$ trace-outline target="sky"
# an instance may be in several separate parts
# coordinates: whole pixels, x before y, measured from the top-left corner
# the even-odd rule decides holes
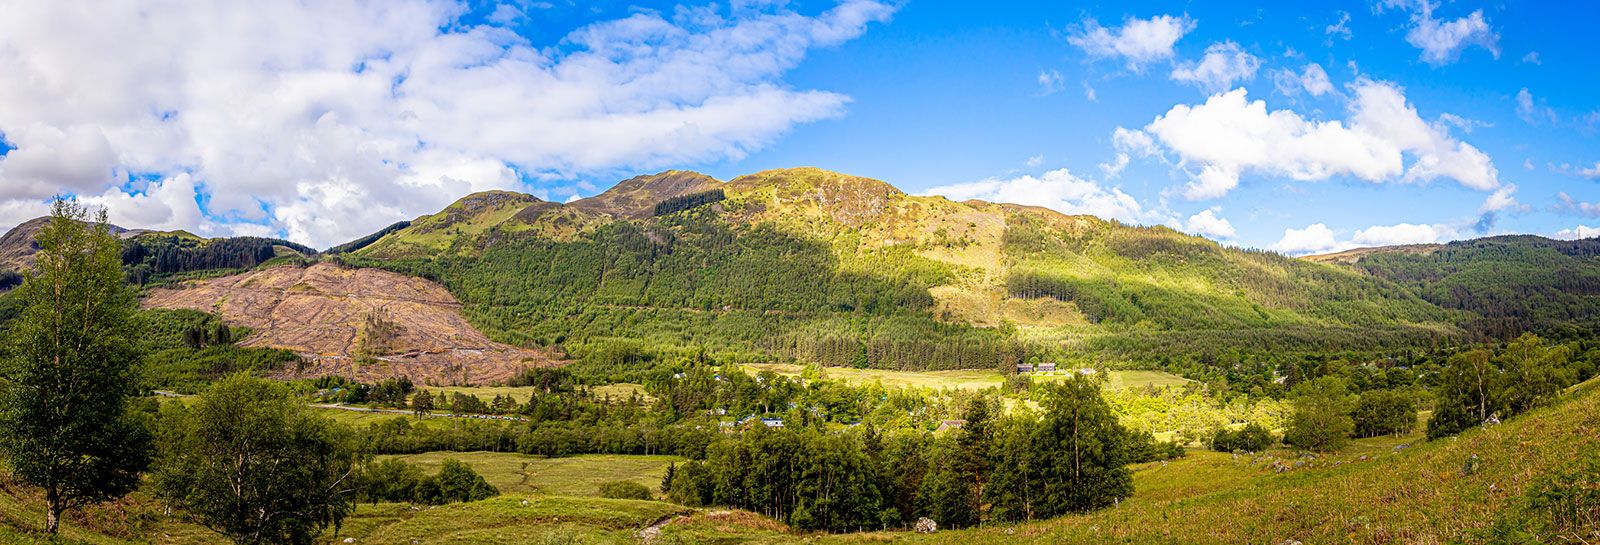
[[[320,2],[0,0],[0,230],[45,213],[52,197],[66,194],[109,209],[112,221],[127,227],[188,230],[206,236],[274,236],[324,248],[439,209],[469,192],[508,188],[559,202],[591,196],[630,176],[670,169],[697,170],[725,180],[766,169],[813,166],[884,180],[910,193],[1028,204],[1144,225],[1164,225],[1232,245],[1300,255],[1376,245],[1438,242],[1517,232],[1569,239],[1600,236],[1600,53],[1590,33],[1600,4],[1402,0],[1355,2],[998,2],[907,0],[656,2],[493,0],[324,0]]]

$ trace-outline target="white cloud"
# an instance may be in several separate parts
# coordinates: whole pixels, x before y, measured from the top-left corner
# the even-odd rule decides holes
[[[1595,203],[1578,201],[1564,192],[1558,192],[1558,199],[1562,202],[1555,207],[1559,211],[1567,212],[1585,216],[1596,217],[1600,217],[1600,203]]]
[[[1592,227],[1580,224],[1572,228],[1559,231],[1553,235],[1554,238],[1568,240],[1584,239],[1600,237],[1600,227]]]
[[[1112,163],[1100,163],[1099,167],[1105,175],[1106,179],[1111,179],[1116,177],[1130,164],[1132,155],[1147,157],[1158,153],[1153,141],[1148,134],[1140,130],[1130,130],[1123,127],[1117,127],[1113,132],[1113,144],[1118,153]]]
[[[1231,88],[1236,83],[1252,80],[1260,66],[1260,59],[1245,51],[1236,42],[1228,41],[1210,45],[1199,62],[1187,62],[1176,66],[1169,76],[1175,81],[1192,84],[1209,93],[1217,92]]]
[[[1503,210],[1519,208],[1520,206],[1514,195],[1516,189],[1516,185],[1508,185],[1499,188],[1489,195],[1479,209],[1479,213],[1487,213],[1498,212]]]
[[[1045,158],[1043,154],[1028,157],[1025,163],[1027,167],[1036,167],[1043,163]]]
[[[1542,63],[1540,55],[1537,51],[1531,51],[1523,56],[1521,60],[1522,63],[1527,64],[1541,65]]]
[[[1245,88],[1212,96],[1201,106],[1177,105],[1143,129],[1181,159],[1179,166],[1190,171],[1191,181],[1183,191],[1189,199],[1208,199],[1222,196],[1237,186],[1241,175],[1251,172],[1305,181],[1348,175],[1371,182],[1397,181],[1426,182],[1440,177],[1451,178],[1466,187],[1486,191],[1500,187],[1498,173],[1487,154],[1450,136],[1447,127],[1426,122],[1406,100],[1401,89],[1389,83],[1362,80],[1354,83],[1347,121],[1312,121],[1291,110],[1268,111],[1263,101],[1247,101]]]
[[[1410,244],[1426,244],[1439,242],[1455,235],[1456,228],[1445,225],[1400,223],[1395,225],[1381,226],[1373,226],[1357,231],[1351,240],[1356,246],[1386,246]]]
[[[1120,28],[1110,29],[1103,27],[1093,19],[1085,20],[1079,30],[1068,38],[1069,43],[1081,49],[1091,57],[1123,60],[1130,69],[1137,70],[1147,63],[1172,58],[1174,44],[1195,27],[1195,22],[1186,15],[1180,16],[1161,15],[1147,19],[1128,18]]]
[[[1279,93],[1288,96],[1295,96],[1302,90],[1314,96],[1320,96],[1333,92],[1334,88],[1325,70],[1318,63],[1309,63],[1303,67],[1301,72],[1296,72],[1290,69],[1280,69],[1272,72],[1273,83]]]
[[[1187,231],[1210,237],[1227,239],[1236,236],[1236,230],[1227,219],[1217,216],[1220,212],[1220,207],[1213,207],[1191,216],[1185,222],[1184,227]]]
[[[940,195],[956,201],[971,199],[1045,207],[1067,214],[1086,214],[1127,223],[1153,223],[1163,219],[1159,215],[1145,210],[1136,199],[1117,188],[1105,188],[1092,181],[1078,177],[1064,168],[1045,172],[1040,178],[1029,175],[1007,179],[992,178],[979,181],[931,188],[923,194]]]
[[[1040,95],[1050,95],[1059,92],[1063,89],[1062,78],[1061,74],[1057,70],[1052,69],[1048,70],[1040,71],[1037,77],[1037,82],[1040,88]]]
[[[1536,99],[1527,88],[1521,88],[1516,97],[1516,111],[1518,116],[1530,124],[1536,125],[1547,121],[1553,124],[1559,122],[1559,116],[1554,110]]]
[[[842,115],[849,97],[824,91],[793,89],[781,79],[814,48],[832,46],[854,38],[895,11],[893,5],[867,0],[844,0],[821,14],[809,17],[772,3],[667,18],[651,11],[580,27],[554,43],[537,44],[500,26],[469,24],[467,4],[450,0],[336,0],[286,3],[221,0],[0,2],[0,131],[17,148],[0,159],[0,210],[20,209],[64,190],[111,204],[114,216],[217,233],[269,230],[315,246],[343,242],[400,219],[436,211],[465,192],[496,188],[526,190],[525,178],[550,184],[578,177],[744,157],[801,124]],[[195,217],[175,199],[194,187],[217,222]],[[120,189],[131,174],[161,179],[148,195]]]
[[[1314,223],[1302,229],[1286,229],[1282,238],[1271,246],[1271,250],[1290,255],[1301,255],[1331,252],[1347,249],[1349,245],[1338,241],[1334,232],[1322,223]]]
[[[1481,9],[1474,11],[1467,16],[1447,21],[1433,18],[1433,10],[1439,6],[1431,0],[1386,0],[1385,6],[1398,7],[1411,12],[1412,29],[1406,34],[1406,41],[1422,51],[1421,59],[1432,65],[1441,65],[1453,62],[1459,57],[1460,52],[1472,45],[1477,45],[1491,52],[1495,58],[1499,58],[1498,36],[1487,21]]]
[[[1592,179],[1600,179],[1600,161],[1597,161],[1593,167],[1580,169],[1577,173],[1581,176]]]
[[[1339,20],[1333,24],[1328,25],[1325,29],[1325,34],[1330,37],[1330,40],[1335,37],[1345,40],[1350,40],[1353,35],[1349,25],[1352,16],[1346,11],[1339,11]]]
[[[1082,84],[1085,97],[1089,102],[1098,102],[1097,92],[1095,88],[1090,85],[1086,80]]]
[[[1465,133],[1471,134],[1477,128],[1491,128],[1495,125],[1492,123],[1464,117],[1449,113],[1442,113],[1439,117],[1440,121],[1447,123],[1460,129]]]

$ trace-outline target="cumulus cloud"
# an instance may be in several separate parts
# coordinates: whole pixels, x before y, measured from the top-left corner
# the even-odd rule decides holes
[[[1189,217],[1184,224],[1184,230],[1209,237],[1226,239],[1236,237],[1236,230],[1227,219],[1223,218],[1218,215],[1221,211],[1219,207],[1212,207]]]
[[[646,11],[577,28],[554,43],[534,43],[502,26],[470,23],[468,3],[451,0],[337,0],[287,3],[226,0],[137,2],[133,1],[0,2],[0,126],[14,148],[0,160],[0,210],[23,210],[54,193],[67,192],[110,205],[125,222],[199,229],[209,234],[247,232],[283,234],[302,242],[323,246],[364,235],[390,222],[432,212],[468,191],[561,183],[579,177],[746,156],[800,124],[842,115],[849,97],[825,91],[790,88],[781,78],[813,49],[857,38],[870,24],[892,17],[894,5],[870,0],[844,0],[819,14],[805,15],[773,2],[719,10],[683,10],[669,16]],[[127,189],[130,179],[155,179],[141,191]],[[504,10],[481,19],[507,21],[519,16]],[[207,207],[200,217],[184,202],[198,201]]]
[[[1421,59],[1429,64],[1438,65],[1448,64],[1455,61],[1461,52],[1471,45],[1479,46],[1491,52],[1495,58],[1499,58],[1498,36],[1485,17],[1481,8],[1466,16],[1451,20],[1435,19],[1433,12],[1439,5],[1431,0],[1386,0],[1385,5],[1400,8],[1410,12],[1412,25],[1406,36],[1406,41],[1422,51]]]
[[[1349,245],[1338,241],[1335,233],[1323,223],[1314,223],[1302,229],[1286,228],[1282,239],[1271,245],[1269,249],[1289,255],[1304,255],[1331,252],[1347,249]]]
[[[1159,153],[1153,141],[1148,134],[1140,130],[1130,130],[1123,127],[1117,127],[1113,132],[1113,146],[1118,151],[1112,163],[1100,163],[1099,167],[1108,179],[1115,178],[1130,164],[1132,155],[1147,157]]]
[[[1193,106],[1179,104],[1142,129],[1177,157],[1192,179],[1184,188],[1184,196],[1195,200],[1221,197],[1237,186],[1243,173],[1253,172],[1305,181],[1350,176],[1372,182],[1427,182],[1443,176],[1475,190],[1489,191],[1500,187],[1498,172],[1487,155],[1471,145],[1453,138],[1442,124],[1425,122],[1407,101],[1401,88],[1389,83],[1362,80],[1353,84],[1347,120],[1312,121],[1291,110],[1268,110],[1264,101],[1249,101],[1243,88],[1211,96],[1205,103]]]
[[[1044,155],[1040,154],[1028,158],[1025,163],[1029,167],[1036,167],[1043,163],[1045,159]]]
[[[1508,185],[1497,189],[1486,198],[1479,210],[1480,213],[1491,213],[1521,207],[1514,196],[1516,189],[1516,185]]]
[[[1351,240],[1354,244],[1360,246],[1385,246],[1411,244],[1427,244],[1441,242],[1456,234],[1456,228],[1446,225],[1401,223],[1393,225],[1368,227],[1357,231]]]
[[[1318,63],[1309,63],[1299,72],[1289,69],[1281,69],[1271,72],[1274,84],[1279,93],[1288,96],[1293,96],[1302,91],[1318,97],[1333,92],[1334,88],[1325,70]]]
[[[1600,227],[1592,227],[1580,224],[1572,228],[1562,230],[1555,233],[1553,237],[1559,239],[1569,240],[1584,239],[1600,237]]]
[[[1147,19],[1127,18],[1121,27],[1113,29],[1104,27],[1092,19],[1085,20],[1077,31],[1068,37],[1069,43],[1079,48],[1091,57],[1122,60],[1131,70],[1137,70],[1148,63],[1171,58],[1174,53],[1173,49],[1176,42],[1195,28],[1195,22],[1186,15],[1181,16],[1161,15]]]
[[[1209,93],[1217,92],[1231,88],[1237,83],[1252,80],[1261,64],[1260,59],[1245,51],[1235,42],[1227,41],[1210,45],[1200,61],[1183,63],[1174,68],[1170,75],[1172,80],[1194,85]]]
[[[1597,161],[1593,167],[1580,169],[1577,173],[1581,176],[1592,179],[1600,179],[1600,161]]]
[[[926,195],[940,195],[956,201],[971,199],[1045,207],[1067,214],[1084,214],[1131,223],[1153,223],[1161,219],[1158,214],[1146,211],[1135,198],[1114,187],[1106,188],[1092,181],[1077,176],[1064,168],[1047,172],[1038,177],[1030,175],[1006,179],[992,178],[974,182],[935,187],[925,191]]]

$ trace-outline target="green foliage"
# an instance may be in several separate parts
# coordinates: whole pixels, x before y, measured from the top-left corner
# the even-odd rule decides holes
[[[1488,542],[1495,544],[1554,543],[1587,543],[1600,536],[1600,450],[1591,446],[1574,461],[1555,471],[1538,476],[1511,508],[1507,510],[1490,530]]]
[[[280,249],[308,257],[318,254],[314,249],[284,240],[253,237],[239,237],[215,239],[202,239],[186,233],[172,234],[155,233],[142,235],[128,240],[121,250],[121,257],[129,282],[141,285],[161,281],[180,273],[221,269],[232,270],[250,269],[280,256]]]
[[[358,251],[368,246],[389,234],[406,228],[410,226],[412,222],[404,220],[391,225],[371,234],[346,243],[331,247],[324,253],[330,255],[344,254]]]
[[[145,327],[145,334],[139,339],[146,353],[142,385],[146,388],[168,390],[186,394],[197,393],[221,377],[237,372],[264,373],[297,362],[299,357],[290,350],[263,348],[243,348],[232,343],[249,335],[246,328],[230,328],[214,315],[190,310],[147,309],[138,312],[138,316]]]
[[[370,503],[389,502],[404,502],[427,505],[439,505],[483,500],[498,495],[499,491],[467,464],[454,459],[443,459],[438,474],[428,476],[418,467],[401,460],[391,458],[370,463],[353,479],[357,500]]]
[[[654,206],[654,216],[660,216],[674,213],[721,201],[726,198],[724,191],[719,188],[707,191],[684,195],[663,200]]]
[[[1592,374],[1592,350],[1584,357],[1575,356],[1579,343],[1550,346],[1541,338],[1532,334],[1525,334],[1498,350],[1483,349],[1464,352],[1452,356],[1438,379],[1435,410],[1428,423],[1428,437],[1436,438],[1455,434],[1489,420],[1491,416],[1503,419],[1526,411],[1554,399],[1565,387]]]
[[[1354,424],[1354,435],[1358,437],[1373,437],[1383,435],[1396,435],[1410,432],[1415,427],[1418,414],[1413,397],[1404,392],[1393,390],[1371,390],[1361,394],[1351,414]]]
[[[1296,386],[1293,392],[1294,412],[1284,436],[1284,443],[1303,450],[1326,452],[1341,450],[1348,443],[1354,428],[1353,419],[1349,416],[1350,404],[1347,387],[1341,378],[1328,376],[1308,381]]]
[[[654,496],[648,487],[633,481],[615,481],[601,484],[599,490],[601,497],[613,499],[653,500]]]
[[[140,354],[133,293],[124,285],[118,256],[120,245],[101,210],[90,225],[87,210],[74,201],[59,199],[53,205],[51,220],[37,235],[36,272],[30,274],[14,294],[22,309],[6,336],[4,387],[0,389],[0,453],[16,478],[44,489],[48,532],[54,534],[64,511],[121,497],[135,488],[150,460],[151,440],[148,423],[129,414],[127,398],[135,392]]]
[[[1275,442],[1275,438],[1270,430],[1260,424],[1252,422],[1237,430],[1218,429],[1208,442],[1213,450],[1220,452],[1259,452],[1264,450]]]
[[[1429,252],[1375,252],[1361,257],[1355,267],[1377,277],[1388,279],[1411,288],[1429,301],[1446,308],[1472,312],[1466,325],[1472,330],[1491,337],[1510,338],[1529,330],[1550,334],[1571,326],[1592,331],[1600,322],[1600,265],[1600,240],[1559,241],[1532,236],[1503,236],[1449,243]]]
[[[419,483],[417,495],[420,502],[434,505],[447,503],[479,501],[498,495],[499,491],[468,465],[453,459],[442,460],[440,472],[432,478]]]
[[[309,544],[327,527],[339,524],[354,508],[357,452],[347,429],[309,410],[282,385],[240,373],[222,379],[201,395],[191,407],[171,402],[163,409],[159,458],[152,484],[158,497],[188,512],[193,519],[242,545]]]

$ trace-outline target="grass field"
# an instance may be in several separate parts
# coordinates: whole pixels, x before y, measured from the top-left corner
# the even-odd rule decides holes
[[[468,464],[504,494],[527,494],[538,493],[566,496],[599,496],[598,487],[605,482],[632,481],[645,485],[653,491],[658,489],[667,466],[674,462],[683,462],[681,458],[669,456],[587,455],[558,458],[548,458],[511,453],[473,452],[433,452],[424,454],[392,456],[421,466],[428,472],[435,472],[444,459],[454,459]]]
[[[910,387],[940,389],[981,389],[999,386],[1004,383],[1005,375],[996,370],[987,369],[943,371],[904,371],[829,367],[824,370],[826,378],[854,384],[869,384],[880,381],[885,387]],[[1187,379],[1161,371],[1110,371],[1109,385],[1114,388],[1179,385],[1186,383]],[[768,370],[787,376],[800,376],[804,366],[790,364],[745,364],[743,368],[752,373]],[[1069,375],[1062,373],[1050,375],[1041,374],[1031,375],[1035,380],[1042,381],[1055,380]]]

